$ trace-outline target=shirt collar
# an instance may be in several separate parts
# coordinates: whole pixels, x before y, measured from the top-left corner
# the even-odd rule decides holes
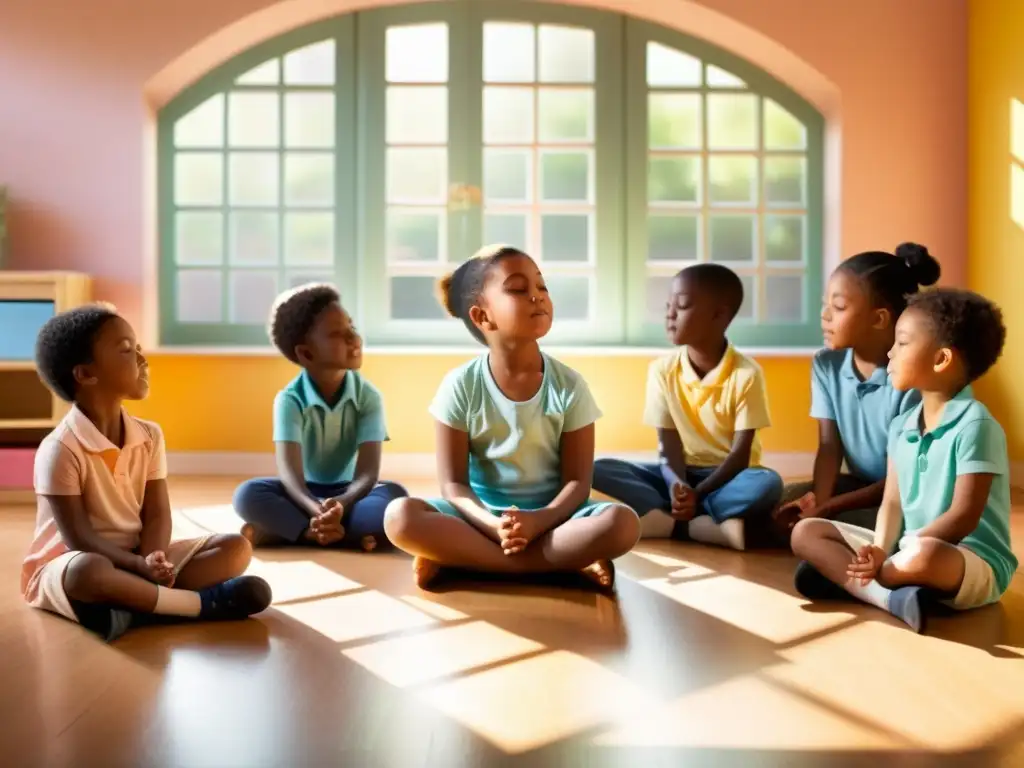
[[[73,405],[68,414],[66,420],[71,430],[86,452],[97,454],[122,450],[112,443],[77,406]],[[122,406],[121,416],[124,432],[124,449],[149,442],[150,438],[147,432],[133,419]]]
[[[974,401],[973,392],[969,385],[958,393],[948,402],[943,410],[941,421],[929,434],[934,437],[939,437],[957,423]],[[917,442],[922,438],[921,427],[922,422],[923,402],[917,405],[909,412],[900,433],[910,442]]]
[[[680,362],[684,384],[691,387],[703,387],[707,388],[720,386],[732,371],[735,366],[735,358],[736,354],[733,347],[729,344],[722,358],[715,368],[708,372],[702,379],[698,376],[689,359],[687,348],[683,347],[681,351],[681,358]]]
[[[336,404],[332,407],[326,403],[313,382],[307,371],[303,370],[299,378],[299,385],[304,399],[307,404],[320,407],[325,411],[330,412],[339,410],[346,401],[355,401],[355,392],[354,371],[348,371],[344,377],[340,396]]]
[[[884,385],[888,379],[888,374],[886,366],[878,366],[867,379],[862,380],[857,372],[854,360],[854,354],[852,349],[847,349],[845,358],[841,368],[841,376],[858,384],[867,384],[878,387]]]

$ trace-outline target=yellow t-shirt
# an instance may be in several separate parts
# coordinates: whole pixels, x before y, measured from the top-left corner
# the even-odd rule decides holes
[[[660,429],[676,429],[680,436],[687,464],[696,467],[719,466],[730,452],[735,433],[739,431],[758,430],[771,425],[763,372],[758,364],[729,346],[718,366],[700,380],[689,361],[686,347],[681,347],[673,353],[653,362],[649,368],[643,421],[646,425]],[[755,434],[750,457],[751,466],[758,466],[761,458],[760,442]]]

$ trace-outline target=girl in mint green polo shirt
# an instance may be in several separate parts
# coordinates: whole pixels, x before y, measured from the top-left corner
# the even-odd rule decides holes
[[[889,467],[876,532],[846,523],[816,519],[801,521],[793,531],[793,551],[806,560],[797,569],[796,588],[810,600],[848,594],[893,613],[917,632],[924,630],[927,604],[922,599],[930,595],[956,609],[969,609],[997,602],[1009,586],[1018,564],[1010,543],[1010,492],[1006,439],[1002,428],[981,403],[974,399],[969,385],[991,368],[1001,354],[1006,336],[1000,310],[978,294],[957,290],[937,290],[913,296],[897,325],[888,368],[894,386],[901,390],[919,389],[922,402],[892,423],[888,439]]]
[[[594,450],[594,424],[601,414],[582,376],[540,350],[539,341],[551,329],[554,307],[541,271],[531,257],[512,247],[492,246],[481,250],[440,283],[441,300],[450,314],[461,320],[474,339],[488,347],[486,353],[450,372],[440,386],[430,410],[436,421],[439,480],[442,499],[398,499],[388,506],[384,527],[391,542],[414,556],[414,575],[419,586],[427,587],[444,566],[513,574],[578,570],[604,590],[612,590],[614,579],[612,560],[630,550],[639,537],[639,520],[634,510],[618,504],[590,502]]]

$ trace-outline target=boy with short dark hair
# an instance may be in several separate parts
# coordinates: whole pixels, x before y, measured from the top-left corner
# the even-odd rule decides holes
[[[793,551],[806,561],[797,566],[796,589],[808,599],[842,598],[850,595],[891,613],[917,632],[925,631],[926,612],[923,598],[928,592],[955,609],[968,609],[997,602],[1008,587],[1018,563],[1011,546],[1009,469],[1005,433],[983,404],[974,399],[969,385],[992,367],[1001,354],[1006,334],[1000,310],[982,296],[963,290],[940,289],[910,296],[908,307],[898,320],[888,368],[893,386],[902,391],[919,389],[922,403],[893,421],[889,432],[888,473],[875,531],[833,520],[808,519],[796,524],[792,540]]]
[[[743,288],[739,277],[725,266],[705,263],[684,269],[674,277],[666,310],[666,331],[678,350],[650,364],[643,421],[658,431],[660,464],[640,465],[610,458],[595,461],[593,488],[631,506],[640,514],[643,537],[677,536],[741,550],[746,546],[744,519],[767,516],[781,498],[782,480],[776,472],[759,466],[761,451],[756,432],[770,425],[764,377],[758,364],[735,350],[727,340],[726,331],[743,303]]]
[[[241,533],[255,545],[302,543],[323,546],[359,547],[368,552],[385,541],[383,519],[388,503],[407,494],[401,486],[388,482],[378,483],[383,441],[388,439],[381,396],[377,389],[359,373],[362,363],[362,342],[334,287],[325,284],[307,284],[279,295],[270,313],[269,336],[284,357],[304,370],[275,397],[273,435],[279,477],[248,480],[235,491],[234,507],[245,523]]]
[[[166,480],[167,472],[163,435],[157,424],[132,417],[123,407],[123,401],[144,399],[149,392],[148,366],[129,324],[107,305],[89,305],[58,314],[45,323],[37,337],[36,362],[41,379],[60,397],[74,404],[66,416],[41,443],[35,461],[34,482],[38,500],[36,535],[22,569],[21,588],[28,603],[78,622],[110,642],[124,632],[131,623],[132,613],[172,615],[205,619],[240,619],[264,610],[271,603],[270,585],[256,576],[241,576],[251,560],[251,546],[239,535],[215,535],[171,542],[171,511]]]

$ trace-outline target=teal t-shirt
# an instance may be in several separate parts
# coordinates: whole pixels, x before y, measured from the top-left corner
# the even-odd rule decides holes
[[[1007,589],[1018,564],[1011,547],[1009,466],[1005,433],[983,404],[973,398],[970,388],[965,388],[946,405],[939,425],[930,432],[921,434],[922,405],[918,406],[893,422],[889,437],[889,454],[895,464],[906,533],[912,534],[927,526],[951,507],[957,476],[973,474],[994,474],[989,496],[977,528],[959,543],[986,561],[993,569],[1000,594]]]
[[[368,442],[383,442],[388,440],[381,395],[377,389],[356,371],[346,372],[340,397],[333,407],[327,405],[307,373],[304,371],[275,396],[273,411],[273,441],[278,442],[296,442],[302,445],[304,475],[308,483],[337,484],[352,481],[359,445]]]
[[[523,509],[540,508],[550,503],[562,488],[560,450],[561,434],[578,430],[595,422],[602,415],[581,375],[553,358],[543,354],[544,370],[541,386],[534,397],[524,402],[511,401],[499,389],[490,370],[488,355],[483,355],[450,372],[443,381],[429,410],[436,420],[469,434],[469,481],[472,489],[483,503],[493,508],[519,507]]]
[[[902,392],[894,388],[884,367],[878,367],[868,379],[862,380],[855,369],[853,351],[849,349],[819,351],[812,361],[811,418],[836,421],[848,468],[854,476],[871,483],[883,480],[887,472],[887,440],[893,419],[920,403],[920,394],[915,390]]]

